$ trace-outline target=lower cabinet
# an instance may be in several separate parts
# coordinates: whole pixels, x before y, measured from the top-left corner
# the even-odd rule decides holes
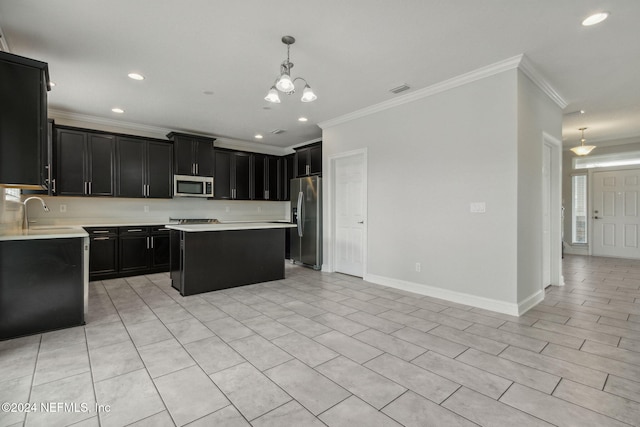
[[[170,254],[169,239],[169,230],[161,226],[127,226],[123,227],[97,227],[85,228],[90,236],[90,280],[99,280],[111,278],[131,276],[169,271],[169,258]]]

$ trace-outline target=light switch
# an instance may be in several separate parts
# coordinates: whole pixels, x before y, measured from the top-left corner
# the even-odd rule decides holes
[[[471,202],[470,205],[470,212],[473,213],[485,213],[486,211],[486,203],[484,202]]]

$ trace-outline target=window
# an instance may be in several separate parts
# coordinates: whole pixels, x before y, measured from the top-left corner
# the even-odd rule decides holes
[[[5,188],[5,200],[10,201],[19,202],[21,201],[20,197],[21,191],[20,193],[20,189],[9,188]],[[0,188],[0,195],[1,193],[1,186]]]
[[[582,169],[606,167],[619,166],[636,165],[640,164],[640,151],[634,151],[630,152],[626,152],[610,154],[592,155],[581,157],[573,157],[573,163],[574,169]]]
[[[587,175],[576,175],[572,177],[572,244],[587,244]]]

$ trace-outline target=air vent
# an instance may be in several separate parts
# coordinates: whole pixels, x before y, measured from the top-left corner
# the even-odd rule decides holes
[[[403,84],[394,88],[390,89],[390,92],[397,94],[405,91],[411,88],[406,84]]]
[[[270,132],[271,133],[275,135],[281,134],[285,132],[285,130],[281,129],[275,129]]]

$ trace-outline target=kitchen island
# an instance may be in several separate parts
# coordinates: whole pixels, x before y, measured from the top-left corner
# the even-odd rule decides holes
[[[256,283],[284,279],[285,229],[294,228],[295,224],[283,222],[238,222],[240,223],[165,225],[171,232],[171,274],[172,286],[184,296]]]

